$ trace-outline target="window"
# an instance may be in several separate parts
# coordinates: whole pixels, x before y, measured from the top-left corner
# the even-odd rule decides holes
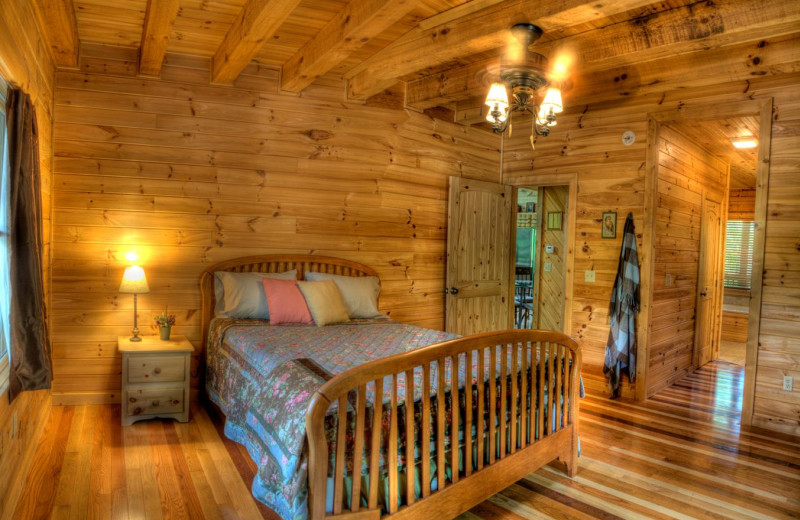
[[[727,224],[727,231],[725,247],[724,287],[750,290],[752,267],[755,221],[729,220]]]
[[[10,303],[8,234],[9,188],[7,151],[6,140],[6,105],[8,85],[0,76],[0,396],[7,390],[9,381],[9,352],[10,336],[9,323]]]

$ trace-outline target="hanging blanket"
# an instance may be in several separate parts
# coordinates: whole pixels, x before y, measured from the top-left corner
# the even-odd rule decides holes
[[[616,278],[611,297],[609,309],[610,330],[607,344],[603,370],[609,382],[611,390],[611,399],[619,396],[621,375],[626,372],[630,381],[634,381],[636,372],[636,351],[635,318],[640,309],[639,268],[636,239],[632,213],[629,213],[625,223],[623,239]]]

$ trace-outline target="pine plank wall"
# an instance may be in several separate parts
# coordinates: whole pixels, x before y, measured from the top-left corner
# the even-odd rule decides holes
[[[117,293],[127,251],[137,251],[152,291],[139,297],[140,324],[148,334],[151,317],[166,305],[178,315],[174,333],[184,334],[196,345],[195,374],[200,351],[198,274],[209,265],[233,257],[281,251],[327,254],[359,261],[376,268],[384,282],[379,307],[399,321],[443,329],[447,191],[448,175],[459,175],[475,179],[498,180],[499,141],[492,135],[409,111],[345,102],[342,82],[319,82],[298,96],[278,93],[277,72],[250,66],[232,87],[208,85],[209,60],[168,55],[160,79],[135,78],[136,50],[83,45],[79,72],[57,72],[55,98],[53,333],[55,360],[54,403],[117,402],[120,385],[120,357],[116,351],[116,336],[131,333],[133,297]]]
[[[782,375],[800,376],[800,242],[797,231],[800,220],[800,77],[796,68],[798,37],[784,37],[712,52],[704,66],[715,67],[726,81],[714,85],[696,84],[685,72],[692,67],[683,56],[670,57],[648,67],[629,66],[576,79],[573,90],[564,94],[566,108],[549,138],[539,139],[533,152],[524,131],[506,142],[505,176],[508,182],[520,186],[531,185],[531,179],[570,174],[578,175],[577,218],[573,299],[568,305],[572,313],[571,335],[579,341],[583,349],[584,375],[587,386],[603,389],[602,364],[608,333],[607,307],[617,265],[622,233],[614,240],[600,238],[602,211],[616,211],[621,223],[628,212],[633,212],[641,262],[648,114],[679,109],[683,111],[724,103],[773,98],[773,113],[766,235],[766,248],[753,424],[800,435],[800,393],[780,390]],[[633,146],[623,146],[620,135],[626,130],[634,130],[638,137]],[[591,268],[596,271],[596,283],[586,283],[582,272]],[[783,69],[788,73],[769,78],[763,75]],[[624,387],[624,394],[634,395],[634,386]],[[636,324],[641,338],[643,323]]]
[[[24,89],[31,97],[35,107],[39,134],[40,161],[43,217],[45,297],[50,298],[51,215],[52,169],[52,123],[54,76],[54,66],[46,48],[30,2],[19,0],[4,1],[0,2],[0,75],[13,85]],[[14,495],[21,490],[19,473],[26,471],[26,457],[31,455],[37,436],[49,411],[50,392],[46,390],[22,393],[10,406],[6,392],[0,395],[0,492],[0,512],[4,504],[15,501]],[[12,431],[15,416],[17,420],[17,432]]]

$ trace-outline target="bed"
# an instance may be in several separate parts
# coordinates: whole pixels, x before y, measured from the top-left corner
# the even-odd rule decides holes
[[[310,273],[326,273],[350,277],[377,277],[376,271],[357,262],[315,255],[268,255],[228,260],[208,268],[201,276],[203,343],[206,347],[206,395],[226,416],[225,434],[246,446],[260,469],[252,487],[255,496],[286,518],[337,518],[353,520],[387,518],[452,518],[556,458],[562,462],[569,477],[576,473],[578,442],[577,419],[581,352],[575,341],[560,332],[536,330],[495,332],[461,338],[376,317],[328,327],[276,325],[257,320],[215,319],[215,272],[251,273],[281,273],[295,269],[298,281]]]

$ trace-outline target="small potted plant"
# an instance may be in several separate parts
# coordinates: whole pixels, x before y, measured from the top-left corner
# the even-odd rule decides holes
[[[175,314],[168,314],[166,305],[165,307],[165,311],[161,314],[154,317],[154,324],[158,327],[159,331],[160,339],[166,341],[170,339],[171,328],[175,323]]]

